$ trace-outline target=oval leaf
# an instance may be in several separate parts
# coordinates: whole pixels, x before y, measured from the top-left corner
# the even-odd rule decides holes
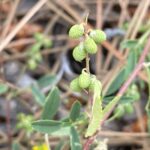
[[[88,126],[88,128],[86,132],[85,137],[88,137],[94,135],[96,131],[100,128],[100,121],[101,121],[103,117],[102,106],[102,97],[96,97],[98,98],[94,99],[92,109],[92,117]]]
[[[82,150],[82,146],[80,142],[79,136],[75,128],[73,127],[71,127],[70,132],[70,140],[71,146],[71,150]]]
[[[3,94],[7,92],[8,88],[8,86],[4,84],[1,83],[0,86],[0,94]]]
[[[51,85],[53,86],[56,82],[56,76],[52,75],[46,75],[42,77],[38,80],[38,84],[40,88],[43,88],[48,86]]]
[[[35,100],[40,106],[44,106],[45,99],[45,95],[41,92],[39,88],[33,85],[32,87],[31,85],[31,90]]]
[[[72,106],[70,114],[70,118],[73,122],[74,121],[80,116],[80,110],[81,106],[80,102],[77,101],[75,102],[74,103]]]
[[[69,135],[70,131],[70,125],[68,124],[66,124],[60,121],[48,120],[38,120],[40,121],[36,121],[32,123],[32,127],[36,130],[40,132],[49,134],[54,135],[61,136],[65,135]]]
[[[58,88],[54,87],[56,88],[53,88],[46,98],[46,100],[44,106],[43,112],[42,115],[42,119],[49,119],[53,118],[53,117],[56,113],[58,109],[60,102],[60,96]]]

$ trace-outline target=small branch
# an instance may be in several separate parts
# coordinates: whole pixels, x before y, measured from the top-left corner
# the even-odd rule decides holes
[[[13,30],[13,31],[9,33],[11,34],[7,34],[9,35],[0,43],[0,53],[8,44],[15,36],[22,27],[27,23],[38,10],[45,4],[47,0],[40,0],[40,2],[39,0],[35,6],[33,6],[33,7],[27,14],[18,24]]]
[[[48,150],[51,150],[48,137],[48,134],[45,134],[45,140],[47,147]]]
[[[84,145],[83,150],[89,150],[90,146],[93,142],[95,139],[94,135],[93,137],[88,138]]]
[[[136,67],[132,73],[127,80],[120,89],[116,96],[111,102],[114,100],[115,100],[115,104],[114,102],[109,112],[107,112],[105,116],[104,117],[104,118],[100,124],[101,126],[104,122],[109,116],[114,109],[116,105],[127,89],[131,83],[135,78],[138,74],[142,68],[144,63],[145,58],[149,51],[150,45],[150,38],[149,38],[143,51],[140,58],[138,63]]]
[[[131,83],[135,78],[138,74],[140,70],[141,70],[144,65],[143,66],[145,58],[149,51],[150,47],[150,38],[149,38],[143,51],[140,58],[138,63],[136,67],[132,73],[127,80],[120,89],[118,93],[115,97],[107,106],[109,109],[109,107],[112,109],[108,110],[110,111],[103,114],[105,115],[103,119],[100,123],[100,126],[102,126],[105,121],[109,116],[114,109],[116,105],[127,89]],[[89,150],[90,143],[91,144],[92,144],[95,138],[95,136],[99,134],[99,132],[97,132],[96,135],[93,136],[88,139],[84,145],[84,150]]]
[[[86,60],[86,70],[89,74],[90,73],[90,69],[89,62],[90,59],[87,53]]]

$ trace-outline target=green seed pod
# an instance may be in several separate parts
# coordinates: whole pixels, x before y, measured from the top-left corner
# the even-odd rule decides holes
[[[37,42],[42,42],[44,38],[44,35],[41,33],[38,32],[34,34],[34,37]]]
[[[131,95],[135,100],[139,100],[140,98],[140,96],[137,85],[135,84],[133,84],[130,88],[129,95]]]
[[[86,52],[85,52],[83,43],[80,43],[79,46],[76,46],[73,51],[73,57],[76,61],[81,62],[84,58],[85,60],[86,54]]]
[[[132,114],[134,111],[134,109],[131,103],[126,103],[124,106],[125,112],[128,114]]]
[[[33,59],[29,59],[27,63],[29,68],[29,69],[33,70],[36,69],[37,65],[36,61]]]
[[[71,91],[72,90],[76,92],[80,92],[81,90],[80,86],[79,85],[79,78],[76,78],[72,80],[70,84]]]
[[[95,30],[92,30],[90,33],[90,37],[98,44],[106,40],[106,36],[105,32],[104,32],[101,30],[97,30],[99,29]]]
[[[81,75],[79,77],[79,86],[84,89],[89,87],[91,81],[90,74],[89,74],[86,72],[85,71],[83,68]]]
[[[100,81],[96,79],[96,76],[94,76],[96,75],[92,76],[90,85],[89,86],[89,91],[93,92],[96,91],[100,91],[98,92],[101,93],[102,87],[102,85]],[[100,95],[101,94],[99,94],[99,95]]]
[[[50,48],[52,46],[52,42],[49,38],[45,37],[44,41],[43,39],[43,44],[45,48]]]
[[[95,54],[97,51],[97,46],[93,39],[89,37],[88,36],[84,42],[84,46],[86,51],[91,54]]]
[[[122,105],[118,105],[115,110],[114,113],[115,117],[117,118],[121,118],[124,114],[125,113],[124,106]]]
[[[83,36],[84,32],[84,26],[81,24],[76,24],[78,25],[74,25],[70,28],[69,33],[69,37],[74,38],[81,38],[79,37]]]
[[[33,57],[33,59],[39,62],[42,60],[42,57],[40,52],[37,52]]]

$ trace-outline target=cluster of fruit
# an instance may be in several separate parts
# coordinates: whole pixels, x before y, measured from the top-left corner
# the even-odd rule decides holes
[[[116,118],[120,118],[126,114],[131,114],[135,111],[134,110],[132,103],[127,103],[123,104],[119,104],[116,108],[114,112],[114,114]]]
[[[28,65],[29,69],[33,70],[36,69],[36,68],[38,64],[38,63],[42,61],[42,56],[40,51],[42,47],[46,48],[50,48],[52,46],[52,42],[49,38],[44,35],[40,33],[36,33],[34,36],[35,40],[35,45],[34,43],[28,51]]]
[[[69,37],[76,39],[80,38],[81,37],[85,36],[84,41],[80,42],[80,44],[74,48],[73,52],[73,56],[75,60],[80,62],[81,61],[87,57],[85,56],[89,53],[90,54],[95,54],[97,52],[98,48],[97,49],[97,44],[99,44],[106,40],[106,34],[101,30],[95,29],[97,30],[90,30],[90,31],[86,33],[85,30],[84,25],[82,24],[77,25],[79,24],[75,25],[73,25],[69,31]]]
[[[98,80],[97,80],[95,75],[91,75],[88,73],[87,73],[85,68],[81,71],[83,72],[79,75],[80,76],[76,78],[71,81],[70,86],[71,89],[76,92],[79,92],[84,89],[88,89],[89,91],[94,92],[95,89],[101,89],[102,87],[101,82]]]
[[[86,32],[84,26],[84,24],[78,24],[72,26],[69,31],[69,37],[73,38],[74,39],[83,37],[83,38],[82,42],[78,43],[80,44],[74,48],[73,53],[73,57],[76,61],[80,62],[86,58],[87,54],[94,54],[97,52],[98,48],[97,49],[97,44],[99,44],[106,40],[106,34],[102,31],[97,29],[95,30],[89,30],[89,32]],[[99,89],[101,88],[101,82],[95,78],[97,77],[93,75],[89,74],[85,68],[84,67],[81,74],[71,82],[70,87],[73,91],[79,92],[83,89],[89,89],[89,91],[94,91],[96,88]]]

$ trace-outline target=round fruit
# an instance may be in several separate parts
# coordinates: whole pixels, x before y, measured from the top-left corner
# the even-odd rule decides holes
[[[79,77],[79,86],[84,89],[84,88],[88,88],[90,84],[91,81],[90,74],[88,74],[87,71],[86,73],[84,69]]]
[[[102,85],[100,81],[99,80],[98,81],[94,75],[91,79],[91,82],[89,86],[89,90],[93,92],[97,91],[97,92],[101,93],[102,87]],[[99,95],[100,95],[100,94],[99,93]]]
[[[95,30],[92,30],[90,33],[90,37],[98,44],[106,40],[106,36],[105,32],[104,32],[101,30],[97,30],[99,29]]]
[[[37,52],[33,57],[33,59],[39,62],[42,60],[42,56],[41,56],[40,52]]]
[[[79,62],[83,60],[83,58],[84,60],[86,56],[86,52],[85,52],[83,43],[80,43],[79,46],[76,46],[73,51],[73,58],[77,61]]]
[[[38,32],[39,33],[35,33],[34,36],[35,40],[38,42],[39,42],[43,41],[44,37],[44,35],[43,34]]]
[[[76,92],[80,92],[81,90],[80,86],[79,85],[79,78],[76,78],[72,80],[70,84],[71,91],[72,90]]]
[[[83,36],[84,32],[84,26],[81,24],[77,25],[79,24],[75,25],[74,25],[70,28],[69,33],[69,37],[74,38],[81,38],[79,37]]]
[[[29,69],[34,70],[37,66],[37,64],[35,60],[31,59],[28,60],[28,65]]]
[[[52,41],[47,37],[45,37],[44,41],[43,39],[43,44],[45,48],[50,48],[52,45]]]
[[[88,36],[84,42],[84,46],[86,51],[87,52],[91,54],[95,54],[97,51],[97,46],[93,39],[89,37]]]
[[[128,103],[124,105],[125,112],[128,114],[132,114],[134,111],[134,109],[131,103]]]
[[[116,118],[120,118],[124,115],[125,111],[123,106],[122,105],[118,105],[115,110],[114,113]]]

